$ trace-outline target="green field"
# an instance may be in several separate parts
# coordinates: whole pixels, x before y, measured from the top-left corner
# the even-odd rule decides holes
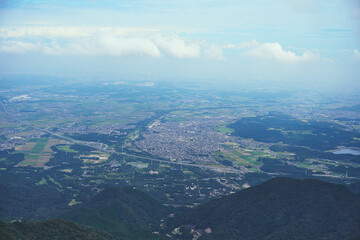
[[[257,172],[259,171],[259,167],[263,164],[257,159],[261,157],[269,156],[270,155],[260,150],[258,151],[257,151],[240,148],[239,149],[238,144],[227,143],[222,145],[226,150],[224,150],[220,152],[216,152],[212,153],[212,157],[217,161],[221,162],[223,160],[228,160],[239,166],[244,166],[248,168],[249,170]],[[263,150],[267,150],[266,148]]]
[[[226,134],[230,134],[234,132],[234,130],[230,128],[225,127],[228,125],[224,123],[225,124],[217,124],[214,129],[216,131],[221,132]]]
[[[39,155],[35,154],[28,154],[27,156],[26,154],[25,160],[37,160],[39,157]]]
[[[46,185],[47,184],[47,180],[46,179],[42,177],[42,179],[38,182],[34,184],[38,186],[41,185]]]
[[[246,152],[251,155],[246,155],[241,152],[241,151],[233,151],[234,154],[253,164],[257,165],[261,165],[261,163],[256,160],[261,156],[266,156],[266,154],[262,152],[252,151]]]
[[[37,141],[39,143],[47,143],[49,139],[45,138],[42,138]]]
[[[48,141],[48,139],[39,139],[33,148],[32,147],[31,153],[41,153],[46,145]]]
[[[76,201],[76,199],[72,199],[68,204],[68,206],[73,206],[74,205],[79,204],[82,202],[80,201]]]
[[[62,188],[62,185],[58,182],[53,179],[55,178],[53,178],[49,176],[48,175],[48,179],[53,183],[59,187]]]
[[[215,160],[219,161],[224,160],[229,160],[233,162],[237,165],[242,166],[247,166],[248,164],[249,163],[240,157],[230,152],[224,151],[222,152],[216,152],[212,154],[212,156]]]

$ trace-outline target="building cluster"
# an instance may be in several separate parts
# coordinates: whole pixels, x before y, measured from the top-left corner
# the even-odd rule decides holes
[[[214,163],[214,159],[210,156],[212,152],[220,150],[223,143],[235,141],[235,138],[214,130],[216,124],[228,121],[227,117],[218,117],[214,118],[198,118],[183,122],[172,121],[163,123],[164,122],[157,121],[148,127],[146,132],[142,133],[142,139],[136,143],[137,147],[151,154],[175,161],[204,162],[205,163]]]
[[[3,141],[0,141],[0,151],[9,150],[7,149],[12,149],[19,145],[23,145],[27,142],[26,141],[24,138],[20,137],[19,138],[15,138],[7,139]]]

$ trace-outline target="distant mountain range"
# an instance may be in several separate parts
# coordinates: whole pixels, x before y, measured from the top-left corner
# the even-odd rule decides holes
[[[346,239],[351,240],[360,239],[360,196],[352,192],[343,186],[315,180],[301,180],[286,178],[274,178],[260,185],[246,189],[219,199],[210,201],[195,208],[184,211],[174,217],[168,217],[175,210],[164,206],[144,193],[131,188],[108,188],[101,192],[88,202],[61,217],[66,220],[52,220],[41,222],[4,223],[0,221],[0,239],[165,239],[222,239],[266,240],[279,239],[316,239],[327,240]]]

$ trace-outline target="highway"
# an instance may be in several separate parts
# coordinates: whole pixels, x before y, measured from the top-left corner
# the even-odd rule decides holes
[[[100,151],[112,154],[115,154],[123,156],[136,158],[151,161],[159,162],[167,164],[177,165],[184,166],[197,167],[203,169],[213,170],[218,171],[230,173],[245,173],[238,169],[233,168],[229,167],[218,167],[203,165],[187,163],[180,162],[176,162],[164,160],[143,156],[133,154],[129,154],[124,152],[119,152],[108,150],[106,145],[104,144],[106,147],[104,148],[97,146],[100,143],[90,143],[73,139],[68,137],[63,136],[57,133],[52,132],[48,130],[39,128],[35,126],[22,121],[9,113],[6,108],[2,101],[0,101],[3,110],[7,117],[13,120],[18,122],[23,125],[34,129],[51,135],[58,138],[63,139],[67,141],[81,145],[88,146],[96,149]]]
[[[27,123],[26,123],[19,119],[15,117],[8,113],[7,109],[6,108],[2,102],[0,101],[2,108],[6,115],[11,119],[16,121],[25,126],[27,126],[34,129],[42,132],[47,133],[56,137],[66,140],[70,142],[74,142],[78,143],[79,142],[75,140],[61,135],[56,133],[54,133],[45,129],[42,129]]]

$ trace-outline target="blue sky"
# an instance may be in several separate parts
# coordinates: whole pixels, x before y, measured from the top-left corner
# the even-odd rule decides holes
[[[100,76],[131,80],[216,81],[230,80],[242,82],[250,81],[286,83],[291,82],[310,86],[316,82],[320,86],[342,86],[347,83],[359,87],[360,59],[360,4],[355,0],[247,0],[243,1],[227,0],[176,0],[163,1],[157,0],[107,1],[90,0],[86,1],[59,1],[42,0],[36,1],[2,0],[0,6],[0,74],[30,73],[82,77]]]

